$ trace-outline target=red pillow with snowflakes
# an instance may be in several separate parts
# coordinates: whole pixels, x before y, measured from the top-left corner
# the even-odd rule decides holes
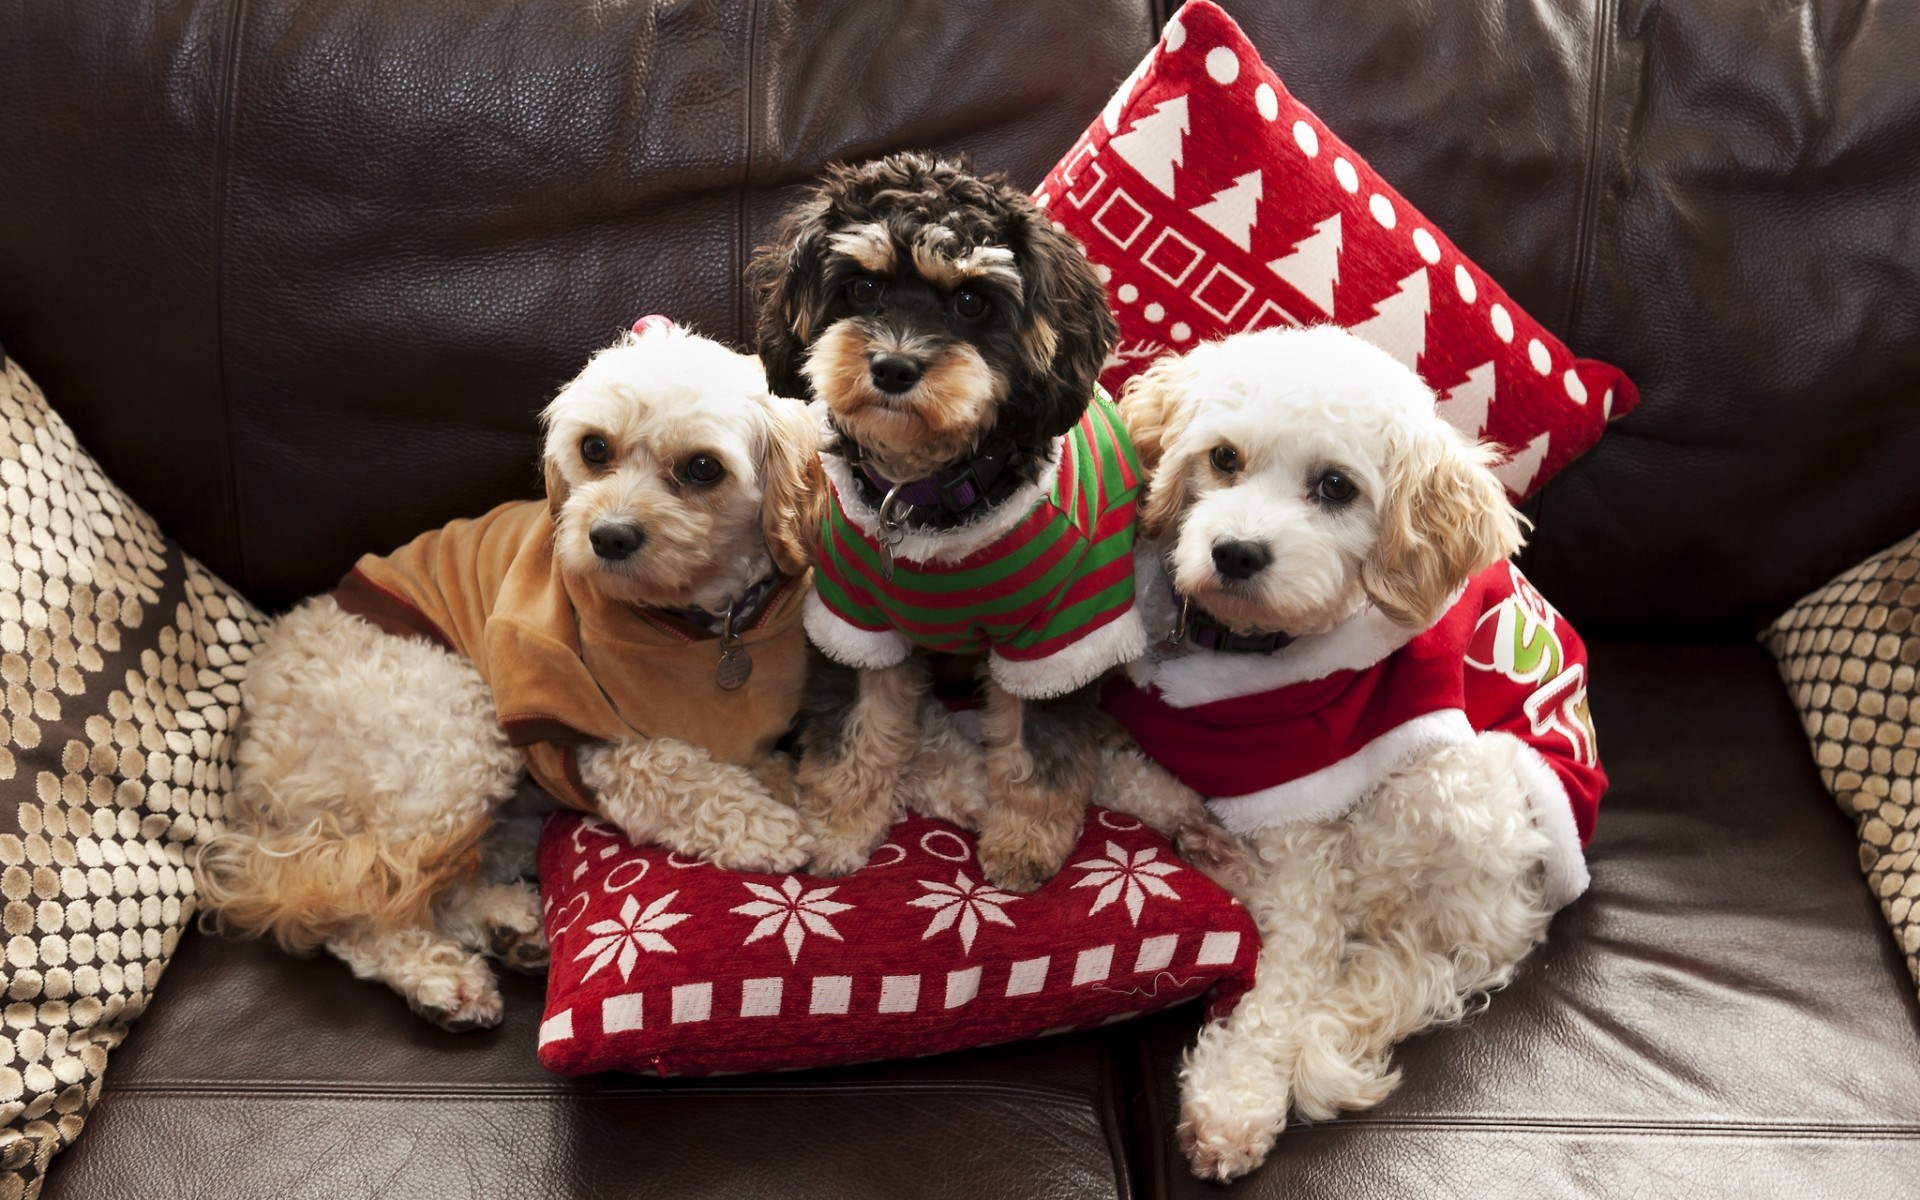
[[[1497,471],[1515,499],[1524,498],[1600,438],[1608,421],[1633,409],[1638,392],[1620,370],[1602,362],[1576,358],[1287,91],[1230,17],[1208,0],[1192,0],[1169,21],[1159,42],[1036,193],[1035,200],[1081,241],[1105,282],[1120,325],[1120,341],[1102,381],[1111,393],[1155,358],[1228,333],[1277,325],[1339,324],[1373,342],[1419,372],[1441,398],[1441,412],[1465,434],[1504,445],[1511,458]]]
[[[538,850],[541,887],[552,957],[538,1056],[549,1070],[571,1074],[615,1069],[676,1076],[778,1070],[939,1053],[1085,1028],[1155,1011],[1209,992],[1216,1012],[1223,1012],[1251,985],[1259,941],[1248,913],[1220,887],[1177,857],[1167,841],[1132,818],[1093,808],[1066,868],[1034,893],[1017,896],[984,883],[972,837],[945,823],[914,816],[896,826],[865,869],[839,879],[735,873],[651,847],[636,847],[599,818],[566,812],[550,818]]]

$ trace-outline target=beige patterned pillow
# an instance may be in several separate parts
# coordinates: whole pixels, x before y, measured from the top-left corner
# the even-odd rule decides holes
[[[5,926],[0,966],[0,1200],[37,1196],[52,1156],[75,1138],[98,1095],[107,1057],[146,1006],[195,904],[187,849],[222,819],[240,678],[262,621],[248,604],[163,537],[152,520],[109,482],[16,362],[0,360],[0,918]]]
[[[1858,824],[1861,864],[1917,983],[1920,979],[1920,846],[1920,806],[1915,795],[1920,763],[1920,692],[1915,689],[1920,657],[1920,533],[1841,574],[1782,615],[1764,637],[1790,687],[1826,785]]]

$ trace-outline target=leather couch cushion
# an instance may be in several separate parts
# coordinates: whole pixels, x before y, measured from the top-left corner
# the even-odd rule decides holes
[[[1592,711],[1612,781],[1592,847],[1593,888],[1560,916],[1516,982],[1464,1025],[1410,1040],[1399,1053],[1405,1084],[1375,1111],[1284,1132],[1269,1163],[1237,1190],[1247,1196],[1424,1198],[1456,1187],[1488,1200],[1574,1194],[1859,1197],[1920,1172],[1920,1058],[1913,1054],[1920,1016],[1902,961],[1857,873],[1851,829],[1823,793],[1768,655],[1755,645],[1599,644],[1592,645]],[[1176,1055],[1192,1034],[1192,1019],[1162,1021],[1143,1045],[1142,1191],[1149,1196],[1215,1196],[1219,1188],[1193,1180],[1173,1140]]]
[[[186,940],[137,1037],[120,1052],[94,1121],[49,1179],[42,1200],[105,1200],[204,1195],[325,1200],[496,1196],[849,1197],[1123,1197],[1131,1186],[1121,1145],[1122,1095],[1104,1034],[1085,1034],[913,1062],[803,1074],[694,1082],[611,1075],[564,1080],[543,1072],[534,1053],[543,981],[519,975],[503,979],[507,1019],[492,1031],[450,1035],[420,1022],[389,990],[355,980],[333,959],[294,960],[258,943],[234,944],[195,935]]]

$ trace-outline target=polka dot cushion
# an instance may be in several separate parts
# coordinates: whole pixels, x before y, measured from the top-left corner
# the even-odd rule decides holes
[[[1340,324],[1375,343],[1418,372],[1441,397],[1441,412],[1467,434],[1504,445],[1510,458],[1498,471],[1515,499],[1524,498],[1600,438],[1607,422],[1633,409],[1638,392],[1618,368],[1578,357],[1515,304],[1490,278],[1287,91],[1229,16],[1207,0],[1193,0],[1171,19],[1157,45],[1034,195],[1057,223],[1080,239],[1104,280],[1120,325],[1120,343],[1101,380],[1112,393],[1155,358],[1228,333],[1277,325]]]
[[[943,822],[913,816],[895,826],[866,867],[843,878],[742,874],[628,842],[603,820],[571,813],[551,818],[541,839],[539,869],[552,964],[538,1055],[550,1070],[571,1074],[615,1069],[665,1075],[758,1072],[927,1055],[1104,1025],[1204,995],[1223,1013],[1252,983],[1259,941],[1249,913],[1136,819],[1095,808],[1063,870],[1032,894],[1005,893],[984,882],[972,837]]]
[[[98,1095],[109,1052],[143,1011],[194,907],[188,850],[202,831],[219,822],[229,771],[227,741],[239,700],[236,683],[258,635],[259,618],[247,604],[162,537],[152,521],[106,480],[19,365],[0,356],[0,776],[0,902],[5,938],[0,1056],[0,1200],[37,1195],[54,1153],[74,1140]]]
[[[1920,765],[1920,689],[1915,688],[1920,664],[1920,533],[1850,569],[1788,610],[1765,634],[1800,712],[1823,780],[1858,826],[1861,866],[1916,980],[1920,985],[1920,797],[1915,797]]]

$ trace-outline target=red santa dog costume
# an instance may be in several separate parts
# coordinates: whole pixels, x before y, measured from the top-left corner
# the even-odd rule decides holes
[[[1200,648],[1139,660],[1109,686],[1104,705],[1127,727],[1147,755],[1205,797],[1223,824],[1236,833],[1339,816],[1370,794],[1385,777],[1424,752],[1486,733],[1515,738],[1523,745],[1516,759],[1538,827],[1553,843],[1547,864],[1546,901],[1557,909],[1583,893],[1590,880],[1583,855],[1606,784],[1588,712],[1585,645],[1577,634],[1512,565],[1503,562],[1476,575],[1433,627],[1414,635],[1370,609],[1326,634],[1298,638],[1267,653],[1232,653]],[[1142,591],[1171,611],[1166,581],[1142,571]]]

